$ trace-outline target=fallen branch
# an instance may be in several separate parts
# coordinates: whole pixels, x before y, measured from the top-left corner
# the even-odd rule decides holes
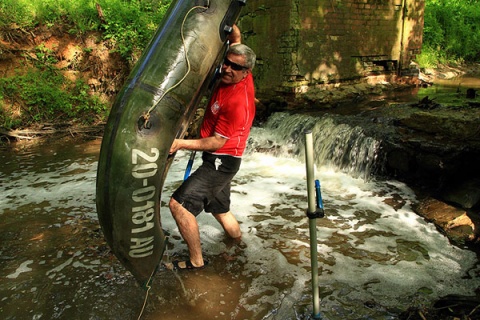
[[[474,315],[474,314],[480,307],[480,305],[477,305],[468,315],[469,317]]]
[[[21,140],[30,140],[50,135],[57,134],[68,134],[72,136],[76,134],[86,134],[97,133],[103,131],[103,126],[79,127],[56,128],[50,126],[46,126],[40,129],[36,129],[10,130],[11,131],[0,130],[0,136],[7,136],[5,137]]]
[[[418,314],[422,320],[428,320],[426,318],[420,310],[419,309]]]

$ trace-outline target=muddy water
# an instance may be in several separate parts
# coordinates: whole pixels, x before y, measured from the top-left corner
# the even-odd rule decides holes
[[[160,268],[148,293],[139,288],[133,279],[110,253],[104,242],[95,213],[95,179],[100,140],[72,145],[62,143],[28,147],[14,152],[1,151],[0,189],[0,318],[5,319],[138,319],[181,319],[194,317],[199,320],[224,319],[308,319],[312,312],[310,280],[309,231],[305,211],[307,207],[305,169],[302,157],[279,151],[274,154],[251,152],[246,155],[240,171],[233,184],[232,209],[241,224],[244,240],[240,243],[230,243],[212,217],[204,213],[199,216],[200,229],[204,253],[210,263],[206,270],[190,272],[174,272]],[[401,311],[413,306],[425,306],[441,296],[452,294],[471,295],[480,284],[478,259],[472,252],[455,247],[430,224],[425,222],[411,210],[416,197],[408,187],[397,181],[366,181],[340,172],[334,167],[318,166],[316,174],[322,183],[326,217],[317,221],[319,261],[320,309],[324,319],[396,319]],[[169,234],[169,245],[164,259],[185,258],[187,250],[165,204],[182,179],[189,153],[178,154],[168,176],[162,196],[164,204],[161,210],[163,227]],[[255,128],[252,135],[257,146],[271,143],[282,136],[268,128]],[[290,150],[289,141],[276,141]]]

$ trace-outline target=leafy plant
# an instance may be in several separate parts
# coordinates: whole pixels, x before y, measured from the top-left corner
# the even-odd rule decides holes
[[[37,59],[36,62],[36,66],[41,69],[48,68],[53,68],[53,65],[58,62],[58,60],[55,55],[53,50],[48,48],[47,48],[43,43],[36,47],[35,54]]]
[[[50,69],[45,70],[31,70],[26,74],[0,79],[0,97],[3,105],[2,109],[3,111],[0,115],[0,122],[8,129],[9,129],[21,123],[25,125],[31,124],[37,122],[53,122],[62,119],[65,121],[70,121],[78,119],[86,119],[87,122],[92,122],[97,119],[97,115],[101,118],[106,116],[107,107],[99,101],[97,97],[89,95],[89,86],[84,82],[78,79],[75,83],[65,78],[58,70]],[[20,111],[16,117],[5,105],[5,101],[9,101],[19,107]]]
[[[105,17],[105,24],[102,26],[104,30],[104,38],[111,40],[114,44],[116,49],[125,59],[135,59],[135,56],[139,55],[146,46],[153,35],[159,23],[165,14],[169,6],[171,1],[165,1],[161,2],[150,0],[135,0],[128,2],[128,6],[124,1],[122,6],[112,0],[108,1],[104,0],[106,5],[102,6]]]
[[[477,0],[426,0],[423,45],[422,53],[419,57],[419,62],[422,66],[422,60],[430,62],[434,60],[463,61],[478,61],[480,58],[480,2]]]
[[[15,24],[21,27],[33,25],[34,15],[32,14],[33,8],[33,1],[6,0],[2,0],[0,3],[0,30],[7,29],[10,25]]]
[[[80,34],[91,31],[101,31],[105,39],[111,41],[115,51],[120,52],[124,58],[131,59],[140,54],[147,44],[170,5],[171,0],[97,0],[44,0],[40,1],[32,0],[1,0],[0,5],[0,29],[9,27],[13,24],[20,28],[32,28],[37,25],[43,25],[51,27],[57,24],[68,27],[67,31],[73,34]],[[100,9],[104,17],[98,16]]]

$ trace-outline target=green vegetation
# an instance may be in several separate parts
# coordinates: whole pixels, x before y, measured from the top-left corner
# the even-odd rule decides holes
[[[7,128],[15,127],[18,125],[27,125],[40,122],[49,122],[55,120],[60,121],[63,119],[70,121],[80,119],[88,123],[92,123],[100,117],[106,116],[106,106],[99,102],[98,98],[88,95],[89,88],[87,84],[81,80],[73,82],[66,79],[59,73],[54,70],[44,70],[42,71],[34,71],[26,74],[13,77],[0,79],[0,97],[7,97],[16,101],[24,101],[21,105],[22,118],[13,118],[4,113],[4,107],[0,112],[1,126]]]
[[[83,80],[70,81],[53,65],[58,61],[50,50],[41,45],[36,48],[33,66],[25,73],[19,73],[11,77],[0,78],[0,114],[1,126],[8,129],[21,125],[27,125],[38,122],[47,122],[60,119],[71,121],[79,119],[91,123],[106,116],[107,109],[105,105],[100,102],[98,97],[88,95],[89,87]],[[12,107],[7,108],[6,103],[11,103]],[[21,114],[21,117],[14,117],[13,114]],[[18,101],[17,106],[12,105]]]
[[[30,32],[40,25],[52,28],[61,26],[61,31],[80,36],[91,32],[99,32],[114,52],[118,52],[126,60],[134,61],[146,46],[169,7],[172,0],[43,0],[1,0],[0,5],[0,39],[15,42],[19,36],[12,31]],[[41,44],[36,48],[35,57],[25,56],[28,68],[8,77],[0,78],[0,127],[10,129],[29,125],[36,122],[71,121],[81,120],[88,123],[105,120],[108,113],[108,106],[96,96],[88,93],[90,88],[84,80],[69,80],[55,65],[58,61],[54,54]],[[0,44],[0,55],[3,49]]]
[[[10,42],[17,42],[24,34],[31,33],[38,27],[43,26],[53,29],[60,28],[61,32],[81,37],[92,32],[97,32],[113,51],[119,53],[124,60],[134,62],[146,46],[166,12],[172,0],[0,0],[0,39]],[[36,49],[33,57],[25,55],[25,65],[29,68],[0,79],[0,127],[8,129],[26,126],[35,122],[48,122],[60,119],[64,121],[73,121],[80,119],[89,123],[105,120],[109,108],[100,98],[89,93],[89,87],[83,80],[69,80],[57,65],[57,58],[47,47],[40,45]],[[421,67],[434,67],[440,64],[450,64],[460,62],[478,62],[480,58],[480,0],[426,0],[423,50],[417,61]],[[3,49],[0,42],[0,56]],[[91,48],[83,48],[85,53]]]
[[[107,107],[97,96],[88,94],[90,89],[87,83],[80,79],[73,81],[65,77],[61,70],[54,66],[57,60],[50,50],[41,45],[36,48],[35,57],[25,56],[25,59],[31,58],[33,65],[23,72],[18,72],[13,76],[0,78],[0,127],[9,129],[41,122],[50,122],[59,121],[64,122],[81,120],[85,124],[91,124],[98,120],[103,120],[107,115]]]
[[[18,28],[29,30],[39,25],[53,26],[60,23],[69,27],[70,34],[82,34],[92,31],[102,31],[103,37],[112,41],[114,49],[120,51],[125,58],[129,59],[145,47],[169,7],[172,0],[53,0],[3,0],[0,4],[0,31],[8,30],[13,24]],[[98,9],[99,7],[104,17],[100,17]]]
[[[434,67],[440,64],[449,64],[463,62],[477,62],[480,58],[480,0],[425,0],[426,4],[424,18],[424,33],[422,54],[417,58],[421,67]]]

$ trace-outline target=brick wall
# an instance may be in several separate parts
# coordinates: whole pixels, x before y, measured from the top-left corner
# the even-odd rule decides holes
[[[422,41],[424,0],[249,0],[239,21],[245,43],[254,49],[258,57],[258,64],[254,71],[257,85],[257,92],[261,95],[284,93],[300,93],[311,88],[333,83],[361,81],[367,77],[378,76],[387,77],[389,81],[396,81],[401,77],[415,75],[415,70],[411,66],[411,62],[420,51]]]

